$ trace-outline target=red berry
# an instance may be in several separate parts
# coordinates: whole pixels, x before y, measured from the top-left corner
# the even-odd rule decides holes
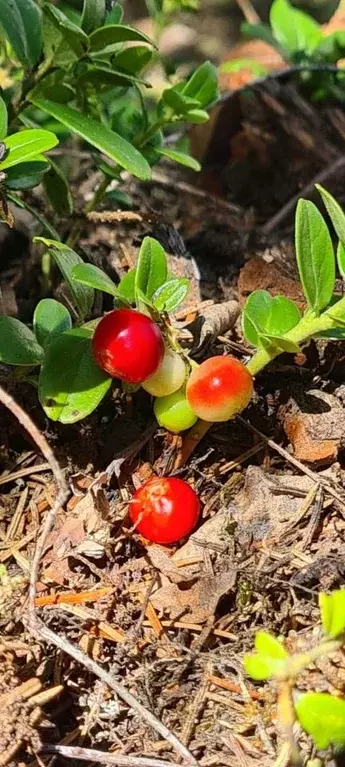
[[[129,511],[132,522],[137,524],[136,529],[146,538],[156,543],[167,544],[175,543],[192,532],[197,522],[200,511],[200,506],[198,497],[194,490],[183,480],[173,477],[152,478],[136,491],[130,504]]]
[[[230,356],[215,356],[205,361],[196,369],[192,373],[188,381],[186,389],[186,397],[191,408],[200,418],[206,421],[225,421],[242,411],[248,404],[251,398],[253,390],[253,379],[246,367],[238,360]]]
[[[164,352],[164,345],[161,333],[157,325],[147,316],[133,309],[115,309],[115,310],[104,316],[97,326],[93,339],[93,352],[97,365],[112,376],[133,384],[141,383],[154,373],[162,360]]]

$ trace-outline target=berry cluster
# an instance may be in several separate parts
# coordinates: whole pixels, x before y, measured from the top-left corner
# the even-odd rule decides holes
[[[124,308],[113,310],[98,323],[93,339],[93,352],[97,364],[110,375],[131,384],[141,384],[146,391],[155,397],[154,410],[158,423],[174,433],[185,430],[193,426],[198,417],[208,421],[226,421],[246,407],[252,395],[253,379],[245,366],[233,357],[215,356],[198,365],[165,343],[160,327],[149,317],[135,310]],[[152,478],[136,492],[130,504],[130,516],[137,530],[148,539],[157,543],[168,544],[174,543],[189,534],[196,525],[200,510],[199,500],[194,490],[184,481],[175,477]]]

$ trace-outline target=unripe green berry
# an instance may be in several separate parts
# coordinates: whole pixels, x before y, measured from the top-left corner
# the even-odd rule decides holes
[[[178,433],[192,427],[197,422],[197,417],[187,401],[185,394],[185,388],[183,387],[168,396],[156,398],[154,405],[154,413],[159,425],[174,433]]]
[[[184,382],[186,375],[186,365],[181,355],[169,348],[165,350],[163,359],[155,373],[143,382],[142,386],[147,392],[156,397],[163,397],[171,394],[181,387]]]

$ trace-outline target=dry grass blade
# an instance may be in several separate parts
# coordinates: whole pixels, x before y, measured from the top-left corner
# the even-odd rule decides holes
[[[63,757],[75,760],[87,761],[91,763],[97,763],[105,765],[113,765],[113,767],[181,767],[181,763],[175,763],[163,761],[159,759],[151,758],[112,754],[86,748],[55,745],[44,745],[45,752],[63,756]]]

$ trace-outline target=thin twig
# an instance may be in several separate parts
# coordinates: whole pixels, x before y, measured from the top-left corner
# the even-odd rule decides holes
[[[164,761],[159,759],[107,753],[101,751],[79,747],[73,747],[61,745],[56,745],[44,744],[42,748],[44,752],[55,754],[75,760],[94,762],[105,765],[111,765],[114,767],[181,767],[180,764]]]
[[[280,210],[261,227],[261,232],[265,234],[269,234],[286,218],[293,212],[298,201],[302,197],[308,197],[313,191],[316,183],[321,183],[336,173],[345,163],[345,157],[343,156],[338,158],[329,166],[316,174],[310,182],[284,205]]]
[[[112,690],[150,726],[158,732],[177,752],[185,761],[185,767],[198,767],[198,763],[189,750],[180,741],[175,734],[168,729],[156,716],[147,709],[125,688],[107,671],[100,666],[76,646],[71,643],[64,637],[58,635],[36,618],[35,625],[35,629],[43,639],[59,648],[61,651],[69,655],[108,685]]]
[[[253,24],[257,24],[261,22],[260,18],[253,6],[250,0],[235,0],[238,6],[247,22]]]

